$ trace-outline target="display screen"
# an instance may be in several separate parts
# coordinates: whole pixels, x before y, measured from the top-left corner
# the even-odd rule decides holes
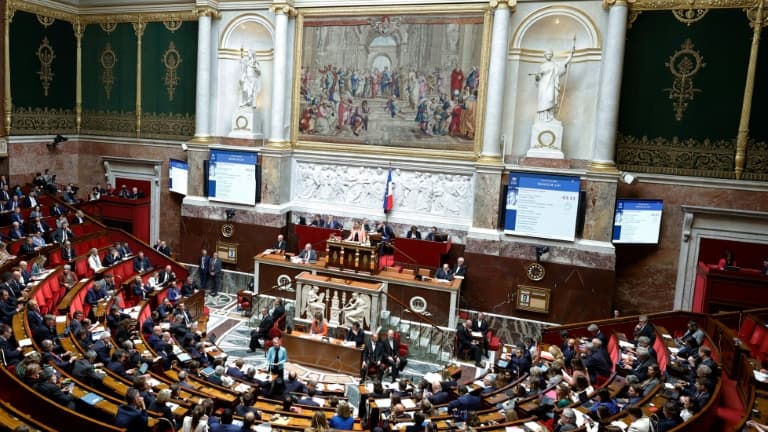
[[[170,158],[169,165],[169,191],[185,195],[187,195],[188,185],[188,179],[189,167],[187,162]]]
[[[256,199],[256,167],[258,163],[258,153],[250,152],[223,150],[211,150],[208,168],[208,197],[212,200],[231,203],[249,205],[255,205]]]
[[[575,232],[579,201],[580,178],[575,176],[569,176],[521,173],[510,173],[508,190],[505,207],[505,233],[510,234],[573,241],[575,237]]]
[[[613,243],[644,244],[657,244],[659,241],[660,230],[663,208],[663,200],[617,199],[615,208],[613,233],[612,238]]]

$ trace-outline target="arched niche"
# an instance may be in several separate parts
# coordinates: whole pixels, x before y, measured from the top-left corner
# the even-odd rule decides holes
[[[219,48],[222,49],[238,50],[244,48],[261,52],[271,51],[273,47],[273,37],[274,29],[272,24],[269,20],[262,16],[257,14],[247,14],[236,17],[229,23],[222,33]]]
[[[525,17],[515,30],[510,41],[510,55],[515,56],[526,57],[531,56],[540,57],[540,54],[550,48],[556,53],[569,51],[574,43],[573,38],[575,36],[577,55],[575,61],[596,60],[590,56],[600,56],[602,42],[600,32],[592,18],[583,11],[575,7],[564,5],[553,5],[538,9]]]

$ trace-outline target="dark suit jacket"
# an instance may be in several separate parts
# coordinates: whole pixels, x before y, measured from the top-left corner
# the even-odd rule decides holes
[[[472,331],[478,331],[482,333],[485,338],[486,333],[487,335],[488,329],[488,322],[485,318],[480,324],[476,318],[474,321],[473,319]]]
[[[420,232],[419,231],[415,231],[415,232],[409,230],[406,235],[406,237],[410,239],[410,238],[421,239],[422,237]]]
[[[143,259],[138,256],[134,258],[134,270],[138,273],[140,273],[148,270],[151,268],[150,263],[148,257],[145,256]]]
[[[285,393],[307,393],[307,388],[305,384],[297,379],[298,380],[291,380],[289,379],[285,381]]]
[[[213,259],[209,261],[208,272],[209,272],[209,276],[219,276],[222,270],[222,261],[218,258],[214,261]],[[210,275],[211,272],[215,273],[215,275]]]
[[[381,234],[383,239],[386,240],[391,239],[395,237],[393,229],[388,225],[378,228],[377,231]]]
[[[317,252],[313,249],[308,252],[306,249],[299,254],[299,258],[304,260],[305,259],[310,262],[317,261]]]
[[[435,273],[435,278],[438,279],[451,280],[453,279],[453,275],[451,271],[446,272],[441,266]]]
[[[63,261],[66,262],[72,261],[77,255],[76,251],[75,251],[74,247],[67,248],[63,247],[61,249],[61,256]]]
[[[365,335],[363,330],[362,329],[355,335],[350,329],[348,332],[346,338],[347,341],[354,341],[356,346],[356,347],[360,347],[364,345]]]
[[[22,357],[22,353],[16,350],[16,348],[11,342],[4,338],[5,337],[0,336],[0,350],[2,350],[3,355],[7,364],[9,365],[18,363]]]
[[[113,423],[116,426],[126,428],[126,432],[144,432],[149,430],[148,425],[148,414],[145,410],[141,411],[131,405],[120,405],[119,407]]]
[[[287,247],[287,243],[284,239],[283,241],[276,241],[274,245],[273,249],[284,251],[285,251]]]
[[[440,405],[448,403],[450,399],[450,395],[448,392],[444,391],[440,391],[440,392],[435,393],[428,397],[428,400],[432,403],[433,407],[435,405]]]
[[[449,412],[453,409],[465,410],[470,411],[479,409],[481,405],[481,399],[477,396],[470,394],[464,394],[455,400],[450,402],[448,406],[448,410]]]
[[[457,266],[453,271],[454,276],[460,276],[465,277],[467,272],[467,266],[465,265],[461,265],[463,266]]]
[[[591,381],[595,382],[597,376],[609,377],[611,373],[612,365],[610,359],[606,351],[600,349],[589,355],[585,359],[585,366],[589,372]]]
[[[456,333],[458,338],[459,350],[463,350],[465,348],[470,348],[472,345],[472,338],[470,333],[468,329],[466,329],[464,325],[460,325],[457,329]]]
[[[363,348],[363,361],[369,364],[376,363],[378,362],[380,358],[379,356],[381,353],[379,349],[379,345],[378,341],[375,345],[371,339],[367,339],[364,343]]]

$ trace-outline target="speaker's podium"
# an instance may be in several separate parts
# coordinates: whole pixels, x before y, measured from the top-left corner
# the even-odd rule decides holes
[[[357,273],[376,274],[379,270],[378,266],[379,260],[377,246],[342,240],[331,238],[326,241],[326,267],[347,271],[353,271]]]

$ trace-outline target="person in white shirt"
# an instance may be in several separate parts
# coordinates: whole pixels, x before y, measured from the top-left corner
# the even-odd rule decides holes
[[[88,263],[89,268],[95,272],[98,272],[103,269],[100,258],[98,254],[98,250],[96,248],[92,248],[89,252]]]
[[[627,411],[632,422],[626,431],[631,432],[650,432],[650,427],[651,422],[649,417],[644,416],[641,408],[636,406],[630,406]]]

